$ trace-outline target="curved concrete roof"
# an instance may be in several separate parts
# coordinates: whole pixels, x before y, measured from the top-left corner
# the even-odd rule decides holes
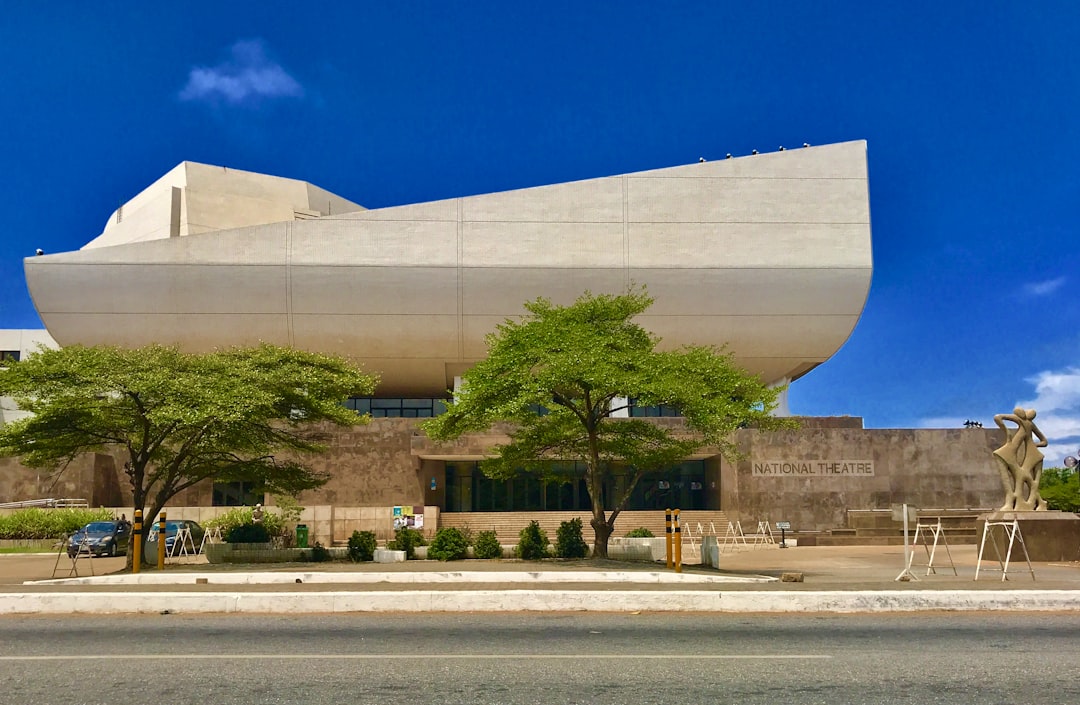
[[[657,303],[639,322],[663,338],[665,348],[689,343],[728,345],[745,368],[771,382],[798,377],[830,357],[850,335],[863,309],[871,281],[872,259],[865,141],[856,141],[464,198],[173,236],[158,235],[153,239],[26,259],[27,282],[40,316],[57,343],[141,345],[159,341],[197,350],[262,341],[348,355],[384,376],[379,395],[426,396],[441,394],[465,368],[485,354],[484,338],[501,320],[523,313],[522,302],[542,295],[567,304],[584,292],[618,293],[632,282],[645,285]]]

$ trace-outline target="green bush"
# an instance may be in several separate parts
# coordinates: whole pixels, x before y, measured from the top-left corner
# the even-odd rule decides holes
[[[210,529],[217,527],[222,528],[222,534],[227,536],[233,529],[239,526],[253,524],[253,509],[249,507],[236,507],[215,518],[209,520],[203,523],[205,528]],[[266,530],[269,536],[284,536],[292,534],[281,515],[275,512],[273,508],[263,507],[263,517],[261,523]]]
[[[654,538],[654,534],[647,528],[643,527],[639,527],[631,530],[625,534],[625,538]]]
[[[396,550],[405,551],[407,559],[415,559],[415,547],[426,545],[421,531],[408,527],[402,527],[395,532],[395,538],[386,545],[391,550]]]
[[[502,548],[495,531],[482,531],[477,534],[473,547],[475,557],[479,559],[485,559],[502,558]]]
[[[116,518],[111,511],[104,509],[76,509],[72,508],[56,509],[26,508],[0,517],[0,539],[44,540],[61,538],[71,534],[92,521],[110,521]]]
[[[428,549],[428,556],[441,561],[460,560],[467,557],[468,542],[464,534],[459,528],[447,527],[438,530]]]
[[[270,543],[270,537],[266,527],[261,524],[244,524],[233,527],[228,533],[225,539],[227,543]]]
[[[538,560],[548,556],[549,539],[544,531],[540,527],[538,522],[534,520],[524,529],[519,533],[519,542],[515,550],[516,556],[524,560]]]
[[[1051,509],[1072,512],[1080,511],[1080,474],[1075,469],[1059,468],[1047,468],[1042,472],[1040,480],[1040,495],[1048,504]]]
[[[557,530],[555,549],[556,556],[562,558],[585,558],[588,552],[588,547],[582,536],[582,522],[579,517],[568,521],[561,522]]]
[[[353,562],[371,561],[374,557],[374,552],[377,546],[376,536],[373,532],[367,531],[354,531],[348,542],[348,555]]]
[[[317,540],[312,547],[310,553],[310,561],[315,562],[328,562],[332,560],[332,555],[329,550],[320,543]]]

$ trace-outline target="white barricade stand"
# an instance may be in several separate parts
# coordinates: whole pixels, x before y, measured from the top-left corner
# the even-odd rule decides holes
[[[198,548],[197,553],[202,554],[207,543],[223,543],[222,529],[220,526],[216,526],[204,532],[202,539]]]
[[[90,559],[90,572],[91,576],[95,575],[92,561],[93,555],[88,541],[88,537],[85,534],[80,541],[74,556],[71,559],[71,565],[67,577],[80,577],[78,573],[78,559],[85,553]],[[56,562],[52,574],[52,578],[56,577],[61,558],[66,554],[69,538],[67,536],[59,542]]]
[[[702,536],[700,522],[698,525],[699,536],[695,538],[692,527],[688,522],[682,532],[683,539],[689,541],[689,550],[685,552],[690,554],[697,553],[700,557],[700,543]]]
[[[934,564],[937,548],[940,542],[945,548],[949,563],[948,568],[953,569],[954,575],[958,575],[941,523],[941,519],[939,516],[934,524],[918,521],[908,557],[907,571],[911,569],[914,561],[915,547],[919,545],[921,541],[926,553],[928,561],[926,565],[927,569],[926,575],[936,574],[936,568]]]
[[[1014,545],[1018,543],[1023,550],[1026,562],[1033,581],[1035,580],[1035,575],[1017,520],[1009,522],[991,522],[987,521],[984,525],[984,531],[980,544],[978,560],[974,579],[978,580],[988,535],[1000,568],[985,568],[986,572],[1000,570],[1002,574],[1002,581],[1007,580],[1009,566]],[[1004,539],[1008,540],[1008,544],[1004,558],[1002,558],[1001,550],[997,540],[997,532],[1002,534]],[[994,530],[1000,528],[1000,532]]]
[[[729,546],[734,550],[738,548],[739,544],[745,547],[747,544],[740,522],[728,522],[725,532],[720,543],[719,549],[722,554]]]
[[[755,546],[760,545],[771,545],[775,543],[769,521],[765,520],[766,521],[759,521],[756,532],[755,542]]]
[[[196,548],[189,528],[185,526],[179,529],[172,545],[169,549],[167,554],[168,558],[180,558],[192,556],[196,553]]]

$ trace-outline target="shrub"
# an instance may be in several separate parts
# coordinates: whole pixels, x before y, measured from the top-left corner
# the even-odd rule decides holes
[[[270,543],[270,537],[266,527],[261,524],[243,524],[234,527],[229,531],[226,537],[226,542],[231,543]]]
[[[588,552],[588,547],[582,536],[582,522],[579,517],[568,521],[561,522],[557,530],[557,536],[555,548],[556,556],[563,558],[584,558]]]
[[[310,561],[315,562],[328,562],[332,560],[332,556],[329,550],[320,543],[317,540],[312,547],[310,553]]]
[[[519,533],[519,542],[515,550],[516,555],[523,560],[537,560],[547,557],[550,542],[546,534],[540,527],[538,522],[534,520],[524,529]]]
[[[1043,470],[1040,481],[1040,495],[1047,503],[1051,509],[1072,512],[1080,511],[1080,474],[1075,469],[1059,468],[1048,468]]]
[[[447,527],[438,530],[428,549],[428,557],[442,561],[466,559],[468,546],[468,542],[464,534],[459,528]]]
[[[502,558],[502,548],[495,531],[482,531],[477,534],[474,544],[474,554],[476,558],[483,559]]]
[[[204,523],[205,528],[210,529],[220,526],[223,535],[229,535],[233,529],[239,526],[253,524],[253,509],[249,507],[236,507]],[[274,512],[272,508],[264,507],[261,525],[266,529],[268,536],[283,536],[293,533],[287,529],[281,515]]]
[[[55,509],[27,508],[0,517],[0,539],[18,539],[27,540],[60,538],[71,534],[92,521],[107,521],[116,519],[111,511],[104,509],[79,509],[71,508]]]
[[[625,534],[625,538],[654,538],[654,534],[647,528],[643,527],[639,527],[631,530]]]
[[[373,560],[375,551],[377,544],[375,534],[369,531],[354,531],[348,541],[348,555],[353,562],[369,561]]]
[[[402,527],[395,532],[395,538],[386,545],[391,550],[396,550],[405,551],[407,560],[415,558],[415,547],[426,545],[421,531],[408,527]]]

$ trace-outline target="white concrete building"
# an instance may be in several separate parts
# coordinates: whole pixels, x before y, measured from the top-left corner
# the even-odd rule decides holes
[[[773,384],[795,379],[830,357],[850,335],[862,311],[872,278],[872,255],[865,141],[856,141],[491,194],[369,210],[304,182],[191,163],[182,163],[113,213],[102,234],[78,251],[27,258],[25,268],[29,289],[46,328],[59,345],[176,343],[189,351],[266,342],[347,355],[381,375],[380,397],[440,397],[463,371],[485,354],[484,336],[505,318],[522,314],[522,302],[542,295],[567,304],[585,292],[619,293],[631,284],[645,285],[657,303],[640,321],[671,347],[691,343],[729,346],[740,365]]]

